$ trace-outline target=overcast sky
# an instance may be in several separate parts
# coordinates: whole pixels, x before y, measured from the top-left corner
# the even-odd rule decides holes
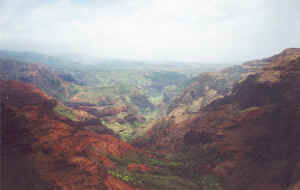
[[[43,52],[44,53],[80,53],[99,57],[157,61],[194,61],[227,62],[248,60],[270,56],[288,47],[300,47],[300,0],[89,0],[0,0],[0,49]]]

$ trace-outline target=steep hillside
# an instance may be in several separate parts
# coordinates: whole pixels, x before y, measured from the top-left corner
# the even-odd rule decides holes
[[[234,84],[242,81],[248,76],[260,71],[263,66],[268,63],[267,60],[256,60],[254,61],[247,62],[241,65],[238,65],[226,68],[219,72],[201,73],[200,72],[199,76],[194,78],[192,83],[184,91],[171,101],[168,107],[168,113],[171,115],[178,115],[186,113],[198,112],[202,108],[209,104],[215,100],[223,97],[230,94],[232,90]]]
[[[178,167],[179,163],[169,161],[164,157],[134,147],[118,139],[111,130],[107,129],[103,124],[96,121],[93,117],[85,115],[85,120],[71,119],[68,117],[58,113],[57,110],[70,109],[66,107],[61,109],[61,104],[38,89],[29,84],[12,81],[1,81],[0,85],[1,93],[1,155],[2,167],[1,186],[6,190],[13,190],[17,189],[30,190],[36,190],[40,189],[51,190],[80,190],[84,189],[89,190],[151,190],[169,189],[180,190],[197,190],[200,188],[198,184],[187,178],[178,175],[173,171]]]
[[[199,175],[207,175],[206,181],[211,182],[210,189],[247,190],[264,190],[268,189],[277,190],[298,189],[300,178],[300,104],[300,49],[287,49],[279,54],[263,60],[264,65],[261,70],[235,85],[230,95],[218,99],[204,107],[196,113],[181,115],[171,115],[167,118],[156,123],[144,139],[135,144],[165,153],[171,153],[176,161],[181,161],[185,162],[181,169],[182,174],[194,179]],[[221,183],[223,188],[219,187]]]
[[[108,154],[116,155],[120,155],[124,150],[135,151],[135,149],[106,133],[106,132],[99,134],[84,130],[83,126],[73,127],[65,121],[56,117],[53,110],[58,103],[39,90],[31,86],[26,84],[11,81],[7,82],[1,82],[1,89],[6,89],[1,93],[2,113],[3,122],[2,129],[3,154],[4,170],[3,183],[4,189],[74,189],[106,189],[109,183],[112,185],[125,185],[117,180],[116,183],[110,182],[110,178],[105,169],[97,166],[103,161],[104,162],[108,159],[104,156]],[[91,153],[91,151],[98,148],[102,149],[102,158],[97,152]],[[77,183],[84,179],[84,183]],[[97,126],[101,128],[105,126]]]

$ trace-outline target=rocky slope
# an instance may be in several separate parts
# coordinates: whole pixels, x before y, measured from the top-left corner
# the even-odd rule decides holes
[[[182,167],[181,172],[193,178],[200,174],[215,177],[206,177],[207,181],[218,178],[223,187],[222,189],[216,182],[211,185],[212,189],[244,190],[263,190],[267,189],[278,190],[296,189],[299,187],[300,175],[300,101],[300,49],[287,49],[279,54],[261,61],[264,66],[257,72],[234,86],[231,93],[223,98],[218,99],[200,109],[200,105],[197,113],[180,115],[174,115],[170,114],[168,118],[156,123],[143,140],[136,144],[142,147],[146,147],[165,153],[170,153],[178,160],[184,161],[186,164]],[[188,92],[192,92],[193,85]]]
[[[136,189],[109,175],[107,169],[113,167],[112,163],[107,157],[108,155],[119,156],[133,152],[138,152],[138,150],[131,146],[110,135],[108,130],[104,130],[100,133],[96,133],[88,130],[84,130],[84,126],[76,125],[70,125],[67,120],[56,117],[53,110],[57,104],[56,100],[52,99],[38,89],[26,84],[11,81],[7,82],[1,82],[1,89],[6,89],[1,93],[2,113],[2,117],[3,121],[1,126],[3,147],[2,154],[4,171],[3,182],[4,189]],[[106,126],[97,126],[100,128]]]
[[[100,123],[91,116],[87,114],[83,115],[85,119],[78,120],[75,116],[69,117],[59,114],[57,110],[70,108],[61,108],[62,105],[57,101],[31,85],[14,81],[0,81],[1,97],[1,155],[2,167],[1,186],[6,190],[13,190],[17,189],[30,190],[44,189],[47,190],[75,190],[79,189],[94,190],[156,190],[163,189],[186,190],[198,190],[200,186],[189,179],[177,175],[173,170],[178,164],[174,162],[170,162],[164,157],[134,147],[124,142],[116,137],[113,132]]]
[[[192,83],[179,95],[175,99],[171,101],[168,107],[168,111],[169,115],[179,115],[187,113],[197,112],[198,111],[215,100],[223,97],[230,94],[232,91],[233,85],[244,80],[247,76],[252,75],[260,71],[263,66],[268,63],[266,60],[256,60],[254,61],[250,61],[243,64],[230,67],[226,68],[219,72],[214,72],[200,73],[198,77],[194,78]]]

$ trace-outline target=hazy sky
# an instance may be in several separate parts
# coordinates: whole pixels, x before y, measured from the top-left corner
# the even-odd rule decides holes
[[[4,49],[28,51],[35,51],[47,53],[79,53],[101,57],[146,60],[156,60],[199,61],[224,62],[246,60],[270,56],[288,47],[300,47],[300,0],[0,0],[0,49]]]

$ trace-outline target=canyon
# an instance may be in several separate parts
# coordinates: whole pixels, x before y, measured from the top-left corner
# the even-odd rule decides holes
[[[2,186],[8,190],[20,189],[29,190],[41,189],[70,190],[82,189],[93,190],[213,190],[299,190],[300,179],[300,49],[289,48],[274,56],[260,60],[250,61],[240,65],[219,69],[192,65],[184,69],[179,66],[165,66],[157,70],[155,65],[148,65],[135,68],[134,64],[115,65],[115,69],[100,69],[96,66],[84,66],[40,55],[30,56],[4,52],[0,53],[1,124],[1,134]]]

